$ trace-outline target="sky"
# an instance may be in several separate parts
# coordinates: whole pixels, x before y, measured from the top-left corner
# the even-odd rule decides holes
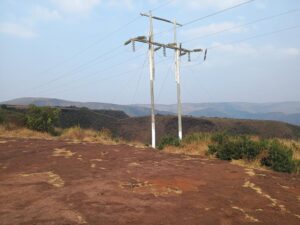
[[[149,18],[140,16],[140,12],[152,11],[153,15],[171,20],[185,25],[177,29],[179,42],[186,48],[194,48],[208,49],[207,60],[203,62],[203,53],[193,53],[189,63],[186,56],[181,56],[181,83],[182,101],[190,103],[213,102],[267,102],[300,101],[300,0],[256,0],[232,9],[228,9],[247,0],[175,0],[171,1],[143,0],[0,0],[0,102],[21,97],[46,97],[88,102],[101,102],[121,104],[146,104],[150,102],[148,47],[141,43],[136,43],[136,51],[132,52],[132,45],[123,45],[129,38],[149,35]],[[174,71],[174,51],[167,50],[165,58],[162,49],[155,52],[155,103],[170,104],[176,103],[176,87]],[[172,44],[174,36],[172,24],[154,20],[154,41]]]

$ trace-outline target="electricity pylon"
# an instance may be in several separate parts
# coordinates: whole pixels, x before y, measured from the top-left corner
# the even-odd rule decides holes
[[[175,77],[177,92],[177,101],[178,119],[178,136],[179,140],[182,140],[182,106],[181,99],[180,80],[180,51],[181,50],[177,49],[175,51]],[[177,47],[178,47],[177,36],[177,23],[175,18],[174,23],[174,42],[176,46]]]
[[[182,111],[180,89],[180,57],[187,54],[190,62],[190,54],[194,52],[202,52],[202,49],[195,49],[191,50],[183,48],[182,49],[182,45],[177,43],[177,34],[176,30],[177,26],[183,26],[177,23],[175,19],[173,23],[172,21],[158,17],[152,15],[150,10],[149,14],[141,13],[141,16],[149,17],[150,25],[149,33],[149,37],[143,36],[139,36],[135,38],[132,38],[125,42],[125,45],[132,43],[133,49],[135,52],[135,42],[138,42],[148,44],[149,48],[150,82],[151,107],[151,120],[152,148],[156,147],[155,139],[156,141],[155,126],[155,114],[154,91],[155,68],[154,57],[154,52],[162,48],[163,48],[164,56],[166,56],[166,49],[170,49],[175,50],[175,78],[177,85],[177,93],[178,115],[178,131],[179,139],[182,140],[182,121],[181,117]],[[174,43],[165,44],[157,42],[154,42],[153,25],[153,19],[163,21],[174,25]],[[156,48],[153,47],[156,46]]]
[[[190,51],[186,51],[182,48],[181,44],[178,43],[177,38],[177,26],[183,26],[179,24],[178,24],[175,19],[173,23],[174,25],[174,43],[177,48],[176,50],[175,48],[175,77],[177,93],[177,101],[178,121],[178,136],[179,140],[182,140],[183,135],[182,130],[182,107],[181,96],[180,77],[180,58],[186,54],[188,54],[188,60],[190,63],[191,59],[191,52],[201,52],[204,50],[200,49],[195,49]],[[204,60],[206,60],[207,49],[206,48],[205,53]]]

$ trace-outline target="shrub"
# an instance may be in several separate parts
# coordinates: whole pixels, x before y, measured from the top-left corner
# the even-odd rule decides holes
[[[4,105],[1,105],[1,109],[8,109],[7,105],[6,104],[2,104]]]
[[[212,136],[208,133],[207,133],[197,132],[199,133],[195,133],[189,134],[184,137],[182,142],[185,144],[202,143],[204,141],[208,142],[210,140],[210,136]]]
[[[294,172],[298,174],[300,173],[300,160],[294,160],[293,171]]]
[[[162,150],[164,147],[169,146],[176,146],[176,147],[180,146],[180,142],[179,139],[173,136],[170,136],[168,135],[162,138],[158,147],[159,150]]]
[[[55,108],[45,107],[39,107],[32,105],[30,107],[26,116],[26,126],[30,129],[43,132],[50,132],[50,133],[54,131],[54,127],[58,121],[60,112],[60,110]]]
[[[225,142],[227,143],[219,144],[215,145],[214,150],[215,148],[216,156],[217,157],[223,160],[230,160],[235,159],[235,160],[243,158],[241,156],[241,149],[236,146],[233,142]],[[211,148],[210,146],[209,148]]]
[[[261,161],[262,165],[264,165],[271,168],[276,171],[281,172],[286,172],[290,173],[295,170],[295,169],[297,162],[293,160],[293,153],[291,149],[282,144],[277,141],[274,141],[270,143],[268,151],[268,156],[263,158]]]
[[[228,140],[229,142],[229,135],[226,133],[216,133],[212,135],[211,140],[216,143],[218,144],[222,144],[227,142]]]
[[[213,144],[209,145],[209,148],[208,153],[214,155],[218,158],[222,159],[223,160],[233,160],[231,159],[237,160],[241,159],[252,160],[256,158],[261,152],[263,148],[262,149],[262,145],[258,142],[256,142],[245,136],[230,137],[227,135],[221,134],[217,134],[212,137]]]
[[[238,145],[241,149],[242,158],[248,160],[254,160],[261,152],[264,148],[264,144],[259,142],[254,142],[256,141],[251,140],[247,137],[245,136],[241,136],[238,141]]]

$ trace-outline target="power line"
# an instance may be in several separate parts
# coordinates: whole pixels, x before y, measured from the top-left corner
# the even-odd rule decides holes
[[[290,30],[296,29],[300,27],[300,25],[296,25],[296,26],[289,27],[277,30],[270,32],[265,33],[253,36],[247,38],[234,41],[226,43],[228,44],[232,44],[239,43],[245,41],[254,39],[262,37],[268,36],[279,33]],[[208,48],[206,49],[214,49],[222,47],[223,46],[212,46]]]
[[[168,76],[172,70],[172,67],[173,63],[171,62],[166,73],[165,72],[165,76],[164,78],[161,86],[159,90],[157,98],[157,102],[159,102],[160,98],[161,95],[165,84],[168,77]]]
[[[132,20],[128,22],[109,33],[103,37],[97,40],[91,44],[84,48],[80,50],[74,54],[60,62],[54,65],[39,73],[40,74],[53,70],[56,67],[58,67],[64,64],[79,55],[87,51],[93,47],[94,46],[104,41],[111,36],[116,33],[124,29],[128,26],[130,25],[139,19],[140,19],[139,15]]]
[[[248,0],[250,1],[243,2],[236,5],[230,6],[232,7],[225,8],[221,10],[215,12],[211,14],[209,14],[205,16],[194,19],[183,24],[182,25],[182,26],[178,28],[180,28],[205,19],[225,12],[244,5],[252,2],[257,0]],[[155,36],[172,31],[174,30],[172,29],[167,29],[167,30],[154,33]]]
[[[128,26],[140,19],[140,16],[138,16],[133,19],[114,30],[103,37],[97,40],[91,44],[84,48],[80,50],[74,54],[60,62],[54,65],[39,73],[37,74],[42,74],[48,72],[52,70],[56,67],[58,67],[62,65],[79,55],[87,51],[93,47],[94,46],[104,41],[114,34],[124,29]],[[159,5],[153,9],[151,10],[153,11],[157,10],[163,7],[164,7],[174,1],[175,0],[169,0]],[[56,78],[55,78],[49,81],[49,83],[52,83],[54,81],[61,79],[60,77]],[[101,55],[90,61],[93,61],[98,59],[103,56]],[[44,84],[40,86],[43,86],[44,86],[48,84],[48,82],[44,85]],[[116,48],[121,48],[122,46],[123,45],[119,46]],[[110,52],[114,50],[109,51]],[[103,54],[106,55],[106,53]],[[39,87],[39,86],[37,87],[38,89]],[[64,76],[63,74],[62,77]],[[35,89],[37,88],[32,88]]]
[[[134,80],[136,73],[137,75],[139,70],[137,70],[132,77],[131,77],[125,80],[127,81],[123,82],[122,81],[121,88],[117,88],[120,90],[118,91],[113,95],[111,100],[109,101],[113,104],[115,104],[115,102],[118,98],[120,96],[124,94],[124,91],[126,94],[126,92],[129,87],[129,85],[128,84],[132,82]],[[142,70],[142,67],[141,68]]]
[[[185,43],[200,39],[201,39],[212,36],[222,33],[242,27],[258,23],[264,21],[269,20],[282,16],[293,13],[298,12],[300,9],[300,8],[295,9],[291,10],[285,12],[273,15],[267,17],[263,17],[246,23],[234,26],[215,32],[213,32],[209,34],[196,37],[182,42],[183,43]]]
[[[153,12],[168,5],[175,0],[169,0],[156,7],[150,10],[151,11]]]
[[[134,101],[137,93],[137,91],[139,87],[141,79],[143,72],[143,70],[147,60],[147,56],[146,56],[144,61],[142,65],[142,67],[139,74],[138,79],[138,81],[135,89],[134,92],[131,102],[132,105]]]
[[[248,0],[250,1],[243,2],[236,5],[234,5],[230,7],[220,10],[208,15],[198,18],[194,19],[183,24],[183,26],[186,26],[199,21],[222,13],[228,11],[232,9],[237,8],[246,4],[248,4],[255,1],[256,0]]]
[[[123,76],[136,71],[136,69],[132,69],[124,72],[123,71],[109,76],[110,77],[101,77],[101,79],[97,79],[92,81],[94,83],[102,82],[100,83],[102,83],[111,79],[117,78],[118,77]],[[49,93],[57,94],[55,93],[61,93],[72,90],[79,88],[83,86],[88,85],[92,82],[90,81],[86,81],[88,82],[82,83],[80,84],[75,86],[66,88],[62,90],[56,91],[57,90],[53,90]],[[128,60],[121,64],[127,63],[128,61],[132,61],[144,55],[146,55],[146,53],[145,53],[137,56],[132,59]],[[157,63],[158,64],[159,64],[167,60],[164,60]],[[97,73],[96,73],[92,75],[99,74]],[[120,65],[120,64],[121,63],[117,64]]]
[[[117,66],[121,65],[134,60],[137,58],[138,58],[146,54],[147,53],[144,53],[140,54],[130,59],[124,61],[123,59],[120,63],[114,64],[110,66],[105,69],[98,71],[95,72],[87,76],[90,78],[101,73],[109,71],[115,68],[117,68]],[[65,86],[71,83],[66,83],[68,84],[63,84],[63,86]],[[43,92],[47,91],[51,90],[50,91],[54,89],[50,89],[48,90],[46,90]],[[81,79],[76,79],[78,80],[82,79],[80,78]],[[95,81],[96,80],[92,81],[95,82]],[[85,76],[84,78],[86,78]]]
[[[99,56],[95,57],[92,59],[73,68],[67,72],[65,72],[62,74],[46,82],[35,87],[31,88],[25,91],[33,90],[36,90],[48,85],[62,79],[66,77],[74,75],[71,73],[74,72],[77,70],[79,70],[88,65],[104,57],[121,48],[123,46],[121,45],[120,45],[115,48],[102,54]],[[102,61],[106,61],[106,58],[105,60]]]
[[[98,57],[97,57],[93,59],[76,67],[69,71],[64,73],[58,77],[55,78],[33,89],[35,90],[43,87],[55,82],[56,81],[63,79],[67,77],[69,77],[73,76],[79,72],[82,72],[86,66],[91,64],[95,62],[100,58]],[[107,58],[106,58],[99,62],[97,63],[102,63],[107,61],[111,59],[120,54],[118,51],[117,53]],[[120,46],[118,46],[118,47],[112,50],[110,51],[112,52],[107,52],[107,55],[115,51],[116,50],[120,49]],[[140,48],[138,50],[142,48],[140,46]],[[102,56],[104,56],[103,54]],[[32,90],[31,88],[30,90]]]
[[[86,47],[80,50],[69,57],[58,63],[53,66],[52,66],[41,72],[39,74],[47,72],[51,70],[55,67],[59,66],[69,61],[79,55],[85,52],[90,49],[94,46],[104,41],[111,36],[116,33],[124,29],[128,26],[140,19],[140,16],[137,16],[137,17],[122,25],[116,29],[108,33],[108,34],[101,38],[95,41]],[[157,6],[156,8],[152,9],[152,11],[154,11],[166,6],[167,5],[174,1],[175,0],[170,0]]]
[[[192,82],[192,84],[196,84],[196,83],[200,85],[203,83],[203,85],[201,87],[197,87],[197,90],[201,90],[204,95],[207,95],[203,97],[206,97],[208,99],[212,99],[210,94],[209,93],[208,89],[206,89],[206,88],[203,82]],[[195,78],[194,79],[196,80],[200,77],[196,75],[199,75],[199,72],[195,70],[195,66],[197,66],[202,64],[206,61],[202,61],[201,63],[197,63],[196,65],[189,66],[185,66],[186,69],[190,70],[191,74],[196,74]],[[190,93],[189,90],[188,92]],[[193,93],[192,95],[194,95]]]
[[[115,94],[112,99],[111,102],[114,103],[116,99],[119,96],[117,95],[122,95],[126,89],[126,87],[127,89],[129,85],[128,85],[131,81],[131,79],[128,79],[127,82],[123,82],[121,85],[120,91]],[[144,60],[141,68],[136,70],[136,71],[135,75],[139,75],[139,73],[142,74],[142,71],[145,65],[147,58],[147,54]],[[127,86],[124,88],[122,87]],[[134,75],[133,78],[135,77]]]
[[[131,24],[138,20],[140,18],[139,16],[109,33],[100,39],[97,40],[88,46],[77,52],[75,54],[59,63],[59,65],[63,64],[67,61],[69,61],[73,58],[85,52],[97,44],[104,41],[112,35],[124,29]],[[72,71],[81,69],[86,66],[109,54],[113,51],[118,49],[122,47],[120,46],[119,46],[114,49],[101,55],[94,58],[85,63],[82,64],[72,69]],[[49,84],[66,77],[67,76],[71,76],[72,74],[68,75],[66,74],[71,72],[70,71],[66,73],[65,73],[60,76],[53,79],[45,83],[34,88],[33,89],[35,90],[42,87],[46,86]],[[220,11],[210,15],[206,16],[207,17],[215,15],[228,10],[242,5],[250,2],[255,1],[253,0],[252,1],[248,1],[231,7]],[[152,11],[157,10],[163,7],[164,7],[174,1],[175,0],[171,0],[165,2],[153,9],[152,10]],[[195,20],[187,23],[185,25],[189,24],[195,21]],[[197,20],[203,19],[205,18],[199,18]],[[55,66],[59,66],[57,65],[56,65],[52,67],[52,70]],[[51,69],[50,67],[49,70]]]

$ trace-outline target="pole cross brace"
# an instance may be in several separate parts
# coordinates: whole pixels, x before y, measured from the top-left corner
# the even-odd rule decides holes
[[[152,45],[157,46],[156,50],[160,49],[158,47],[166,49],[166,48],[175,50],[179,50],[181,53],[182,54],[190,53],[195,52],[203,52],[203,49],[196,49],[190,50],[185,48],[179,47],[178,47],[176,43],[166,44],[155,42],[151,42],[153,41],[148,40],[146,36],[141,36],[134,38],[130,39],[123,44],[126,45],[127,45],[132,42],[139,42],[148,44]]]

